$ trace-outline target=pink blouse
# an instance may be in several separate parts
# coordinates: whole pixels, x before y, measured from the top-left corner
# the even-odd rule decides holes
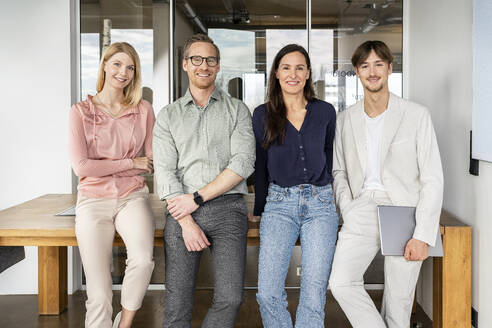
[[[89,95],[87,100],[77,103],[71,107],[69,119],[70,124],[69,147],[70,160],[75,173],[79,178],[78,191],[82,196],[97,198],[122,198],[134,191],[144,187],[144,177],[138,175],[147,171],[140,169],[133,169],[133,159],[142,155],[142,150],[145,149],[145,156],[152,158],[152,133],[155,117],[151,104],[142,99],[137,106],[127,110],[124,115],[116,119],[94,105],[92,101],[92,96]]]

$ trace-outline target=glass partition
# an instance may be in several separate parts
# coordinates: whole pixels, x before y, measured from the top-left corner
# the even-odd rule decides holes
[[[389,79],[389,85],[390,91],[402,97],[402,20],[403,14],[402,1],[341,1],[311,0],[312,14],[312,23],[310,56],[313,63],[313,75],[318,97],[332,103],[337,110],[343,110],[363,98],[363,89],[357,78],[351,63],[351,56],[358,45],[368,40],[380,40],[385,42],[390,48],[395,58],[393,65],[393,73]]]
[[[176,1],[175,25],[176,24],[174,43],[176,60],[181,63],[182,54],[181,49],[185,40],[194,33],[200,32],[208,34],[220,48],[221,54],[221,69],[216,81],[216,85],[231,95],[244,101],[252,112],[256,106],[264,102],[265,94],[265,87],[270,66],[277,51],[285,45],[294,42],[307,47],[306,10],[306,3],[302,1],[286,1],[280,6],[278,1],[241,1],[219,0],[207,1],[191,0],[189,1]],[[179,87],[175,93],[175,100],[186,92],[187,84],[187,76],[181,72],[176,72],[174,85]]]
[[[188,79],[182,68],[182,45],[187,38],[197,32],[208,34],[217,44],[221,51],[221,69],[216,84],[231,95],[244,101],[251,111],[265,100],[265,93],[269,70],[274,56],[281,47],[290,43],[297,43],[304,46],[311,55],[313,80],[317,97],[333,104],[339,112],[363,98],[363,91],[350,62],[351,55],[357,46],[364,41],[378,39],[387,43],[395,56],[392,74],[389,79],[390,91],[402,96],[402,34],[403,0],[342,1],[336,0],[163,0],[81,0],[81,94],[83,99],[89,94],[94,94],[101,49],[110,41],[127,41],[137,49],[141,58],[143,72],[144,98],[152,102],[156,113],[164,106],[182,96],[188,87]],[[114,252],[113,279],[115,284],[121,283],[124,267],[125,247],[116,247]],[[257,247],[249,247],[246,286],[256,286]],[[163,249],[159,246],[154,253],[156,265],[151,283],[161,285],[164,281],[164,266]],[[205,251],[197,284],[200,288],[212,286],[209,254]],[[296,267],[300,261],[300,250],[296,246],[287,278],[286,286],[298,286],[299,278],[296,274]],[[366,277],[367,283],[382,283],[381,259],[377,259]],[[153,190],[152,176],[147,176],[149,188]],[[169,27],[170,15],[173,19],[173,29]],[[253,195],[248,197],[250,207]]]
[[[221,50],[221,71],[217,78],[216,85],[234,97],[243,100],[252,112],[256,106],[265,101],[265,92],[270,66],[278,50],[286,44],[295,43],[302,45],[309,51],[311,57],[313,80],[317,97],[333,104],[339,112],[363,98],[363,89],[355,74],[350,61],[353,52],[358,45],[364,41],[378,39],[387,43],[395,56],[395,61],[389,82],[391,91],[402,96],[402,1],[382,0],[364,1],[316,0],[299,1],[295,0],[175,0],[174,44],[174,62],[173,101],[185,94],[187,87],[187,75],[181,70],[182,46],[185,40],[194,33],[204,33],[209,35]],[[256,287],[258,247],[248,247],[248,260],[245,286]],[[299,277],[296,273],[296,267],[300,265],[300,249],[295,247],[286,283],[287,286],[299,286]],[[382,283],[382,257],[377,257],[366,276],[367,283]],[[198,286],[207,287],[212,286],[210,262],[205,258],[201,263]],[[247,196],[251,207],[253,193]],[[204,256],[209,257],[208,252],[204,252]]]

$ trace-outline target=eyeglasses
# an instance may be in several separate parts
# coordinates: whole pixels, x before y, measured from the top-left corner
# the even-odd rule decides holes
[[[196,55],[198,56],[193,56],[185,57],[186,60],[190,59],[192,64],[195,66],[200,66],[203,62],[204,59],[209,67],[213,67],[217,66],[218,62],[219,61],[217,57],[209,56],[211,57],[204,57],[200,56]]]

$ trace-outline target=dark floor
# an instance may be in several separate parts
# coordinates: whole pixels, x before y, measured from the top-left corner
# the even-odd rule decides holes
[[[68,310],[58,316],[37,316],[37,296],[0,296],[0,328],[50,328],[83,327],[85,311],[85,292],[80,291],[69,297]],[[164,301],[164,291],[148,291],[141,309],[137,314],[133,327],[160,328],[162,324]],[[236,327],[261,327],[261,323],[259,311],[255,296],[256,290],[246,290],[244,301],[237,319]],[[329,292],[325,312],[325,323],[327,328],[349,328],[350,325],[342,311]],[[192,327],[199,327],[212,300],[213,290],[198,290],[196,294]],[[418,305],[417,310],[412,317],[412,327],[431,328],[433,324]],[[294,315],[299,295],[299,290],[288,290],[289,310]],[[115,290],[113,302],[114,314],[120,309],[119,301],[120,292]],[[379,307],[382,296],[382,291],[371,291],[370,293]],[[418,321],[421,325],[415,325]]]

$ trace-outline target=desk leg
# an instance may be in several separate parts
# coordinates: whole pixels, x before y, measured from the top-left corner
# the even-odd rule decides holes
[[[49,246],[38,246],[38,315],[57,315],[64,311],[67,307],[67,247]]]
[[[433,328],[471,328],[471,227],[446,227],[443,236],[444,258],[434,258],[433,267]]]

